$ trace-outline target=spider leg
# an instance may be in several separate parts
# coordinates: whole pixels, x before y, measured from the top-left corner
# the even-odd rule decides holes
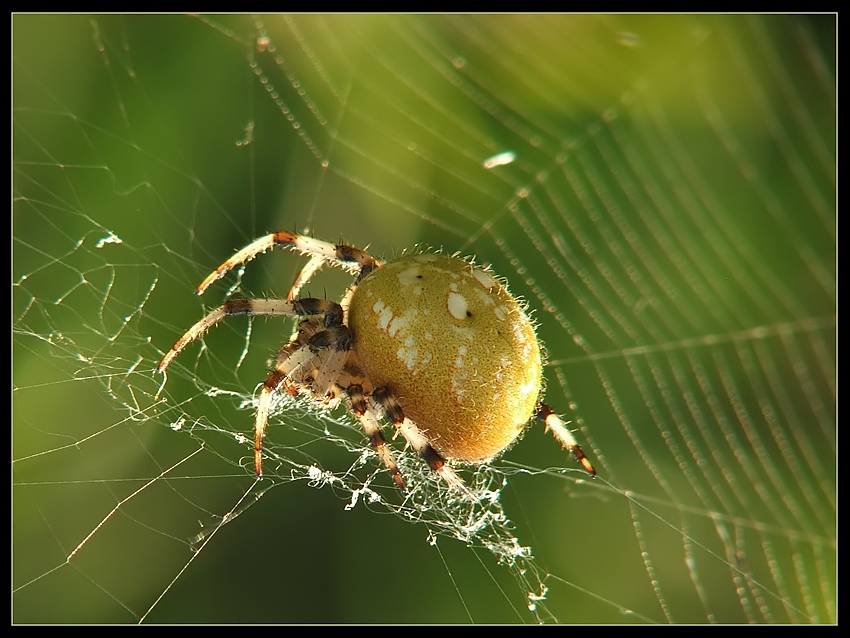
[[[325,326],[341,325],[343,312],[339,304],[325,300],[308,298],[290,301],[275,299],[264,300],[250,299],[229,300],[192,326],[175,344],[163,358],[157,368],[158,373],[164,372],[173,359],[189,344],[195,340],[220,321],[229,316],[236,315],[265,316],[301,316],[324,315]]]
[[[426,462],[432,470],[439,474],[447,484],[471,496],[471,492],[459,476],[447,465],[445,460],[433,447],[426,437],[412,421],[404,416],[401,406],[388,388],[375,388],[372,394],[373,398],[404,437],[407,442],[415,449]]]
[[[318,396],[324,396],[328,393],[338,377],[345,362],[351,341],[350,331],[344,326],[333,326],[315,334],[307,340],[306,344],[291,351],[290,345],[285,347],[279,355],[274,369],[265,380],[260,391],[255,422],[254,460],[256,476],[262,477],[262,457],[263,443],[269,419],[271,402],[273,396],[283,384],[291,395],[298,394],[298,385],[304,378],[315,370],[319,371],[313,383],[312,391]],[[320,383],[326,384],[324,388],[317,387],[322,376],[327,378]]]
[[[334,387],[347,360],[352,335],[346,326],[337,326],[319,333],[308,341],[309,346],[312,350],[321,349],[316,353],[312,385],[312,392],[316,398],[322,398],[327,402],[334,398]]]
[[[263,441],[268,423],[271,400],[274,394],[281,385],[286,383],[287,375],[280,371],[275,369],[266,379],[263,383],[258,403],[255,425],[254,456],[255,473],[257,477],[262,477],[262,455]],[[287,386],[288,391],[290,386]]]
[[[393,454],[383,434],[379,423],[369,411],[367,399],[360,384],[350,384],[344,391],[348,398],[351,410],[357,417],[372,446],[378,454],[384,465],[400,488],[406,491],[406,486]]]
[[[345,244],[336,245],[299,234],[280,231],[258,238],[237,252],[207,276],[197,289],[196,293],[200,295],[213,283],[222,277],[230,270],[277,246],[286,247],[345,269],[361,278],[383,263],[364,251]],[[308,264],[296,280],[293,288],[300,288],[319,266]]]
[[[296,298],[303,287],[324,264],[325,260],[323,256],[312,256],[295,279],[286,297],[287,300],[292,300]]]
[[[553,436],[560,442],[563,447],[570,451],[575,458],[584,468],[587,473],[592,477],[596,477],[596,471],[569,430],[565,426],[561,419],[556,416],[548,405],[544,404],[540,404],[535,414],[536,418],[545,423],[545,429],[552,432]]]

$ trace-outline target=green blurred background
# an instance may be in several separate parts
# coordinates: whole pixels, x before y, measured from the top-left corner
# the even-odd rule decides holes
[[[108,16],[14,15],[13,20],[13,622],[531,623],[522,584],[489,553],[442,536],[432,546],[427,528],[362,504],[346,510],[351,493],[289,480],[283,464],[274,486],[193,557],[187,539],[235,505],[251,485],[246,446],[222,432],[250,432],[252,413],[242,402],[264,376],[267,360],[289,330],[265,321],[227,325],[179,360],[159,403],[154,368],[165,349],[237,280],[232,277],[199,301],[191,291],[212,268],[255,236],[277,229],[305,231],[389,256],[418,244],[471,254],[509,279],[513,292],[529,299],[551,358],[547,400],[582,427],[578,435],[600,471],[600,480],[588,485],[542,429],[533,429],[499,466],[536,468],[532,474],[512,474],[502,500],[521,543],[532,547],[549,591],[543,620],[566,622],[832,622],[835,618],[835,454],[834,369],[835,276],[835,16]],[[334,424],[298,412],[269,434],[275,451],[341,474],[360,454],[321,438]],[[683,461],[668,442],[685,432],[656,374],[662,367],[673,378],[696,374],[684,406],[724,395],[728,406],[702,412],[718,419],[701,430],[716,452],[703,456],[682,441]],[[239,294],[282,294],[304,260],[277,253],[251,263],[240,279]],[[688,472],[720,460],[728,464],[724,484],[737,498],[721,507],[686,484]],[[800,427],[812,427],[803,467],[786,468],[787,448]],[[326,270],[308,290],[335,298],[348,279]],[[487,171],[480,164],[505,149],[518,152],[517,163]],[[761,429],[767,446],[737,455],[733,443],[758,439]],[[717,245],[698,220],[719,213],[710,223],[729,244]],[[672,353],[667,361],[632,358],[639,351]],[[821,371],[807,385],[794,376],[800,369]],[[659,404],[649,404],[644,386],[657,384]],[[363,444],[355,429],[340,426],[353,446]],[[656,188],[632,198],[641,178]],[[752,364],[739,345],[753,339]],[[752,430],[735,418],[750,413]],[[778,403],[779,424],[766,413]],[[629,502],[624,489],[646,498]]]

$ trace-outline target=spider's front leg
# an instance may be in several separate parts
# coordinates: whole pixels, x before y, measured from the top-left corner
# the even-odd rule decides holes
[[[350,332],[342,325],[343,311],[339,304],[325,300],[307,298],[296,300],[284,300],[276,299],[264,300],[250,299],[230,300],[211,312],[189,329],[164,356],[157,368],[157,372],[164,373],[173,360],[184,348],[226,317],[237,315],[262,316],[321,316],[320,324],[322,328],[314,333],[304,345],[285,358],[286,365],[281,365],[281,361],[263,385],[255,426],[255,467],[257,475],[261,476],[262,439],[266,428],[271,395],[298,366],[312,365],[317,352],[323,348],[343,352],[341,359],[343,363],[351,340]]]
[[[229,300],[208,314],[189,329],[164,356],[157,368],[157,372],[163,373],[178,354],[187,346],[219,322],[229,316],[239,315],[260,316],[280,316],[284,317],[299,316],[325,315],[325,326],[341,325],[344,312],[339,304],[321,299],[306,298],[297,300],[270,299],[266,300],[250,299],[239,299]]]
[[[258,238],[236,253],[205,278],[196,291],[200,295],[212,284],[232,269],[275,247],[283,247],[298,251],[313,258],[293,285],[293,290],[297,292],[320,266],[321,262],[327,262],[345,269],[361,278],[384,263],[362,250],[345,244],[333,244],[310,237],[289,232],[281,231]],[[295,296],[292,292],[289,299]]]

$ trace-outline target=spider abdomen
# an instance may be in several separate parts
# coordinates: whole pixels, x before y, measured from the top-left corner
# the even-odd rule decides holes
[[[393,392],[407,418],[412,420],[442,456],[466,462],[483,462],[499,454],[515,440],[535,411],[541,389],[542,369],[541,352],[533,326],[520,304],[491,274],[459,258],[438,254],[416,254],[391,261],[366,276],[353,291],[346,319],[352,334],[352,346],[365,373],[375,387],[387,387]]]

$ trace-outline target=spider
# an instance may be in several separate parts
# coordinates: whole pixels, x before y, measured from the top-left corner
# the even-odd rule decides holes
[[[233,315],[296,317],[301,320],[290,341],[278,351],[274,368],[261,386],[255,419],[254,470],[262,478],[263,448],[272,398],[281,388],[293,396],[303,395],[323,408],[332,408],[344,401],[399,487],[406,488],[397,463],[381,429],[380,420],[385,415],[413,449],[450,485],[464,487],[446,460],[478,464],[492,459],[511,445],[533,417],[542,422],[593,478],[597,473],[566,426],[541,399],[543,361],[533,325],[520,304],[490,272],[459,257],[436,253],[414,253],[384,263],[361,249],[288,232],[276,232],[254,240],[214,270],[196,289],[199,295],[230,270],[275,247],[286,247],[310,257],[284,299],[230,299],[192,326],[163,357],[156,370],[163,374],[179,353],[221,320]],[[297,296],[301,289],[326,262],[354,274],[355,280],[339,302]]]

